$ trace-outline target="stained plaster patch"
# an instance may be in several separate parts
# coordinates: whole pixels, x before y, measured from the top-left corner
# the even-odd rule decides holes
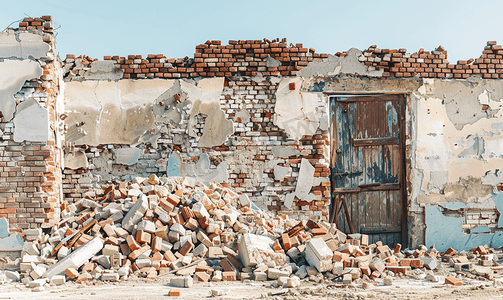
[[[91,64],[91,69],[84,74],[84,78],[87,80],[120,80],[123,76],[123,69],[116,67],[114,61],[108,60],[102,61],[93,61]]]
[[[494,117],[501,107],[503,103],[500,101],[503,97],[503,87],[499,81],[471,78],[473,79],[462,80],[458,79],[454,80],[424,80],[424,86],[418,90],[419,93],[430,98],[434,98],[441,99],[448,117],[456,129],[462,130],[464,126],[474,123],[482,119]],[[483,105],[490,106],[485,110],[482,109]]]
[[[503,162],[503,142],[501,138],[501,131],[498,125],[503,118],[500,99],[503,95],[503,88],[493,82],[486,80],[473,78],[469,80],[448,80],[424,79],[424,84],[412,96],[415,113],[411,114],[413,129],[417,140],[412,144],[413,162],[414,169],[411,173],[413,198],[421,205],[461,202],[469,206],[479,206],[491,197],[491,192],[497,192],[497,184],[503,181],[494,169]],[[483,110],[484,105],[490,106],[487,110]]]
[[[0,58],[11,58],[11,57],[27,59],[29,58],[40,59],[41,57],[45,57],[50,49],[50,45],[44,42],[42,36],[38,34],[24,32],[22,33],[17,33],[7,30],[9,31],[0,32]]]
[[[443,190],[443,194],[437,193],[424,194],[417,197],[417,202],[421,204],[434,204],[450,202],[458,202],[466,204],[472,202],[482,202],[491,197],[493,189],[492,185],[483,184],[481,178],[476,178],[470,177],[468,178],[460,178],[458,183],[447,184]]]
[[[302,78],[283,78],[279,84],[276,94],[276,102],[274,120],[274,124],[285,130],[289,137],[295,140],[299,140],[303,135],[313,135],[316,131],[319,125],[316,108],[318,105],[318,95],[313,93],[301,92],[300,88],[303,81]],[[290,90],[290,84],[295,86],[295,90]]]
[[[309,194],[313,185],[315,169],[309,161],[309,160],[302,158],[300,168],[299,175],[297,180],[297,184],[295,190],[295,196],[300,199],[307,201],[312,200]]]
[[[132,144],[137,143],[142,135],[153,128],[154,120],[152,105],[156,99],[173,85],[174,80],[157,79],[140,81],[125,79],[117,81],[99,81],[67,82],[65,89],[65,106],[68,116],[65,120],[69,132],[83,131],[86,135],[76,134],[72,141],[77,145],[87,145],[96,146],[102,144]],[[77,124],[83,124],[79,128]]]
[[[215,78],[206,78],[199,81],[196,86],[187,82],[181,81],[181,89],[187,94],[187,98],[192,104],[192,108],[190,113],[189,126],[189,136],[193,137],[197,136],[193,128],[196,124],[195,117],[200,114],[206,117],[202,135],[198,143],[198,147],[210,147],[222,145],[226,141],[228,137],[234,133],[234,128],[232,120],[226,119],[224,111],[220,108],[220,95],[222,94],[224,83],[224,77],[219,77]]]
[[[235,117],[234,121],[236,122],[240,122],[244,124],[250,122],[251,117],[249,111],[245,109],[241,110],[235,114]]]
[[[225,118],[225,113],[221,110],[220,103],[216,102],[212,102],[210,103],[201,103],[199,108],[199,112],[203,115],[207,116],[203,130],[203,134],[199,140],[198,147],[210,147],[222,145],[226,141],[228,137],[234,133],[233,122]]]
[[[37,101],[33,99],[29,99],[17,105],[15,117],[13,121],[14,125],[14,141],[18,143],[25,141],[30,142],[47,142],[49,138],[49,114],[47,110],[39,105]]]
[[[273,146],[271,147],[273,155],[276,157],[287,158],[293,156],[302,155],[302,153],[298,150],[295,148],[291,146]]]
[[[286,175],[288,175],[289,172],[289,168],[287,167],[285,167],[277,165],[274,168],[274,174],[275,180],[279,180],[279,181],[283,180]]]
[[[366,76],[378,77],[382,76],[383,70],[371,70],[370,72],[368,67],[360,62],[359,59],[362,55],[362,51],[355,48],[352,48],[347,51],[347,55],[343,57],[339,57],[332,55],[329,56],[321,62],[311,62],[305,67],[298,71],[298,76],[307,77],[322,77],[333,76],[341,74],[352,74]]]
[[[134,147],[130,147],[128,148],[118,148],[113,150],[115,157],[115,163],[118,164],[128,165],[132,165],[136,164],[139,158],[141,151],[139,148]]]
[[[187,96],[186,92],[182,91],[181,86],[181,80],[176,80],[173,86],[166,91],[157,98],[154,105],[152,106],[153,112],[155,116],[156,123],[169,124],[175,127],[179,127],[181,124],[183,118],[182,114],[184,106],[188,105]]]
[[[37,62],[30,60],[7,60],[0,61],[0,110],[2,113],[5,120],[10,121],[14,114],[16,102],[14,96],[16,93],[20,91],[25,81],[35,78],[39,78],[42,74],[42,69]]]
[[[64,168],[73,169],[75,170],[80,168],[87,169],[89,165],[88,162],[85,152],[81,151],[73,151],[75,152],[66,153],[64,156]]]

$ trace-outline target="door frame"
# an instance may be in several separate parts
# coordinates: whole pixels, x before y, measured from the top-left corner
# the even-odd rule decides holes
[[[409,203],[407,188],[408,187],[407,180],[410,176],[409,168],[410,166],[410,157],[407,157],[406,153],[408,153],[406,140],[409,135],[406,131],[407,130],[406,121],[406,114],[410,99],[410,92],[394,92],[372,91],[346,91],[342,92],[323,92],[328,98],[329,121],[330,149],[330,165],[331,197],[329,211],[329,218],[332,218],[333,207],[336,201],[334,192],[335,186],[332,181],[335,163],[335,140],[333,134],[333,126],[337,126],[337,120],[335,120],[335,114],[331,111],[332,101],[336,101],[337,97],[379,96],[390,95],[402,95],[401,99],[399,124],[400,156],[402,171],[399,179],[400,187],[400,194],[402,198],[401,225],[401,235],[402,245],[407,248],[408,244],[408,224],[407,219]],[[340,204],[338,200],[336,204]]]

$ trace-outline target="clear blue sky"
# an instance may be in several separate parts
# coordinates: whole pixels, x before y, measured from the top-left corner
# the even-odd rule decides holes
[[[0,10],[0,31],[12,22],[22,19],[26,14],[32,16],[52,15],[57,29],[57,50],[63,59],[66,54],[83,54],[102,59],[104,55],[153,54],[162,53],[168,57],[179,58],[187,56],[192,57],[196,46],[208,40],[221,40],[225,45],[229,39],[270,39],[286,37],[291,43],[302,43],[307,47],[315,48],[317,52],[333,54],[353,47],[364,49],[376,43],[379,48],[406,48],[410,53],[422,48],[433,51],[438,45],[443,45],[448,52],[448,60],[453,63],[458,60],[479,57],[487,40],[495,40],[503,44],[503,31],[501,27],[501,15],[503,11],[503,1],[499,0],[433,0],[411,1],[406,0],[354,1],[291,0],[285,1],[265,0],[227,0],[129,1],[89,0],[85,1],[61,0],[19,0],[15,1],[4,1]]]

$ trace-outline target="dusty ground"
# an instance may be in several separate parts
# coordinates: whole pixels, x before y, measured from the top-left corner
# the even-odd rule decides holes
[[[293,289],[273,288],[271,282],[263,283],[252,282],[246,283],[239,282],[197,283],[191,288],[182,289],[182,297],[168,297],[169,290],[173,288],[166,284],[166,279],[155,282],[146,282],[142,280],[134,280],[118,283],[101,283],[97,285],[91,285],[68,283],[63,286],[46,287],[43,292],[34,292],[20,284],[12,284],[0,285],[0,299],[35,299],[40,300],[51,299],[106,299],[110,300],[117,299],[125,300],[160,299],[167,299],[171,298],[192,300],[206,298],[210,298],[210,291],[214,289],[223,290],[226,295],[214,298],[227,299],[355,299],[446,299],[503,299],[503,285],[501,281],[494,282],[488,281],[467,280],[462,287],[447,286],[442,283],[435,283],[424,281],[404,279],[394,280],[393,286],[379,285],[367,290],[357,287],[344,287],[339,283],[330,282],[318,284],[311,282],[302,282],[301,287]]]

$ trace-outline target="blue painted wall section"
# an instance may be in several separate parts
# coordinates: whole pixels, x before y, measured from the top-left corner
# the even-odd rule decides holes
[[[426,247],[435,246],[437,250],[443,252],[451,247],[459,251],[464,250],[468,250],[481,245],[488,245],[492,247],[496,247],[503,246],[503,231],[489,234],[487,226],[480,226],[472,230],[470,235],[463,232],[462,226],[464,219],[461,217],[448,217],[444,216],[439,208],[434,205],[426,205],[425,210],[426,234]],[[503,211],[503,192],[492,196],[495,202],[497,208],[500,213]],[[463,203],[457,202],[445,204],[445,208],[454,209],[467,207]],[[498,229],[503,230],[503,217],[500,216],[498,223]]]

